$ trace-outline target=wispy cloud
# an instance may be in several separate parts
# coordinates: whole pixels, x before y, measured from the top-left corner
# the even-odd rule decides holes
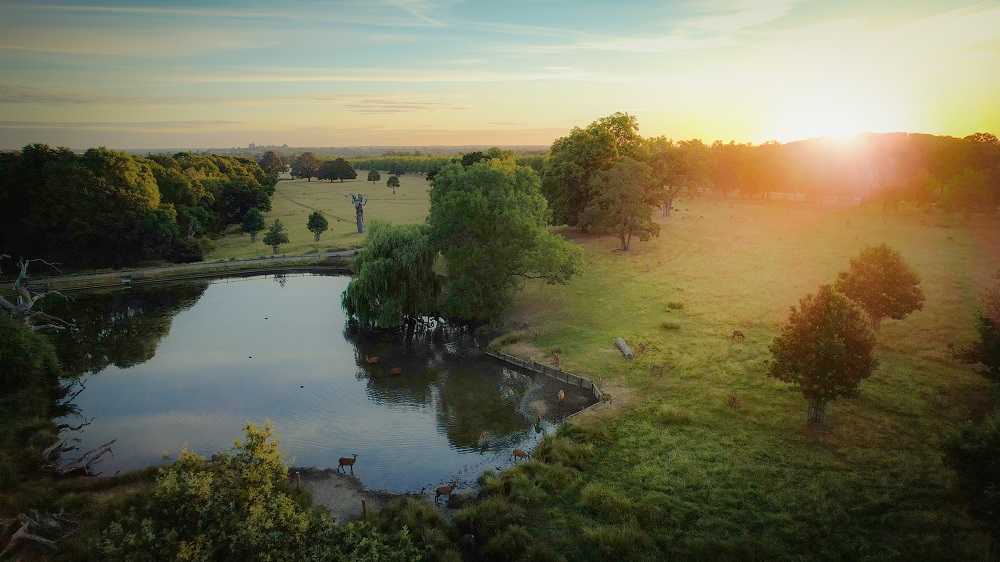
[[[305,69],[272,69],[258,68],[253,73],[241,74],[206,74],[194,76],[174,76],[172,80],[199,83],[270,83],[274,82],[287,83],[360,82],[407,83],[466,82],[511,82],[572,79],[588,76],[586,72],[483,72],[395,69],[380,69],[373,71],[363,71],[359,70],[341,71],[323,68]]]
[[[111,131],[131,131],[148,132],[152,131],[177,132],[207,130],[216,130],[244,125],[244,123],[237,121],[215,120],[206,120],[204,121],[136,121],[128,122],[106,121],[63,121],[57,122],[35,121],[0,121],[0,129],[59,130]]]
[[[696,29],[717,32],[736,32],[783,18],[799,2],[788,0],[744,0],[734,3],[730,2],[718,7],[725,13],[688,20],[684,25]]]
[[[346,103],[345,107],[355,113],[362,114],[387,114],[428,112],[446,110],[465,110],[469,108],[454,104],[435,102],[424,102],[400,101],[385,99],[365,99]]]

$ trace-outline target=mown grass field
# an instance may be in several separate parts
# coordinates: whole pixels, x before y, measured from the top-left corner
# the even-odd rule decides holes
[[[359,179],[341,182],[294,180],[280,180],[272,199],[272,210],[264,216],[269,226],[276,219],[280,219],[288,234],[290,242],[280,246],[278,255],[299,255],[346,249],[360,246],[365,236],[357,233],[354,206],[346,194],[362,192],[368,196],[368,204],[363,208],[366,226],[371,220],[386,220],[399,224],[423,223],[430,208],[427,193],[429,186],[422,175],[400,175],[401,186],[394,195],[385,185],[386,175],[374,184],[364,181],[367,172],[359,172]],[[266,257],[274,255],[271,248],[262,243],[264,232],[259,233],[256,243],[251,243],[249,235],[241,234],[238,227],[232,226],[225,236],[212,241],[215,248],[204,258],[209,261]],[[317,210],[323,212],[330,224],[330,229],[322,234],[319,242],[314,242],[314,236],[306,227],[308,215]]]
[[[516,316],[538,328],[538,341],[512,345],[514,353],[542,355],[553,347],[562,348],[562,368],[595,378],[615,399],[580,421],[593,454],[578,485],[564,490],[528,519],[531,530],[572,560],[629,559],[856,559],[923,560],[983,559],[988,543],[954,491],[953,475],[942,466],[941,441],[956,421],[981,416],[998,396],[985,379],[952,355],[975,340],[973,314],[978,297],[1000,265],[1000,220],[905,212],[885,214],[871,206],[704,199],[682,200],[673,218],[659,218],[661,235],[649,242],[635,241],[631,252],[618,252],[616,239],[561,231],[585,249],[584,273],[565,286],[530,284],[521,295]],[[901,321],[886,320],[878,337],[879,367],[855,399],[841,399],[828,406],[826,425],[814,428],[805,424],[806,404],[798,390],[765,376],[770,344],[798,300],[822,283],[831,283],[863,246],[883,242],[898,250],[921,276],[925,307]],[[635,361],[626,361],[613,345],[617,335],[647,348]],[[747,336],[743,343],[732,342],[729,337],[737,328]],[[740,399],[739,410],[726,405],[730,392]],[[653,364],[665,365],[664,374],[652,375]],[[656,516],[642,516],[649,505],[656,505]]]

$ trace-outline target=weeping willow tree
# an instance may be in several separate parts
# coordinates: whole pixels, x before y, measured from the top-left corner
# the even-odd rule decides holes
[[[862,312],[850,299],[826,285],[821,285],[816,294],[809,294],[802,298],[798,308],[792,306],[788,323],[771,346],[772,358],[769,375],[782,381],[797,384],[808,401],[807,422],[812,423],[823,423],[826,405],[838,397],[855,395],[860,382],[872,374],[878,363],[872,356],[874,336]]]
[[[366,325],[382,328],[395,328],[406,324],[411,331],[418,317],[435,315],[439,284],[433,269],[436,252],[431,243],[429,228],[425,225],[395,225],[380,221],[372,221],[368,236],[354,263],[355,274],[342,297],[342,303],[348,315]]]

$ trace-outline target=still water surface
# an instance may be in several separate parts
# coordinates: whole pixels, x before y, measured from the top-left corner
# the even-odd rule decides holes
[[[75,401],[89,425],[75,434],[83,452],[115,438],[114,457],[108,457],[98,466],[105,474],[163,462],[163,455],[175,456],[183,445],[202,455],[229,449],[243,434],[244,425],[272,420],[289,465],[337,468],[338,458],[358,453],[355,473],[369,489],[397,492],[415,491],[456,478],[468,483],[487,468],[508,466],[512,448],[532,449],[547,429],[566,412],[548,411],[540,398],[567,388],[550,379],[528,377],[476,352],[470,341],[445,343],[421,342],[407,347],[400,342],[370,341],[349,331],[339,298],[350,279],[341,276],[295,275],[285,277],[259,276],[77,296],[64,313],[78,321],[82,331],[58,342],[63,363],[83,374],[86,388]],[[492,435],[484,448],[477,441],[484,430]],[[543,414],[541,431],[534,427],[533,414]],[[403,375],[389,375],[391,367],[399,367]],[[369,363],[365,357],[379,357],[378,363]]]

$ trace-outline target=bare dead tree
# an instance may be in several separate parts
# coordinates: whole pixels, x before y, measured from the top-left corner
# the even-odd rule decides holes
[[[32,330],[49,329],[61,330],[65,329],[74,330],[76,325],[67,321],[34,309],[36,305],[52,294],[67,298],[57,291],[48,291],[46,286],[33,286],[28,281],[29,277],[28,268],[32,262],[40,262],[59,271],[55,264],[42,259],[19,259],[18,264],[20,271],[12,286],[16,296],[16,302],[11,302],[0,295],[0,310],[5,311],[13,318],[21,321]],[[9,255],[3,254],[0,259],[9,258]]]

